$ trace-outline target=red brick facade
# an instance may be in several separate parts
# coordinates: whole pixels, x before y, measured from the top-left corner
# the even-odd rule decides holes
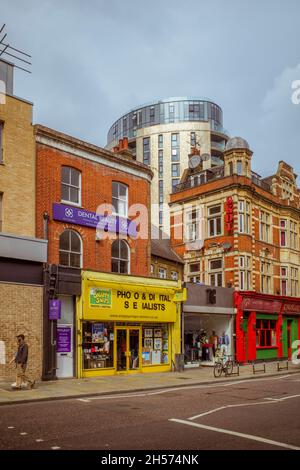
[[[128,186],[128,207],[137,204],[142,204],[149,209],[150,205],[150,189],[151,171],[142,164],[137,163],[128,157],[116,157],[112,153],[57,132],[37,125],[35,129],[37,142],[36,159],[37,195],[36,202],[36,220],[37,234],[38,238],[44,238],[44,224],[43,215],[46,211],[49,216],[48,238],[49,242],[49,263],[59,264],[59,236],[67,228],[72,229],[81,235],[83,248],[82,268],[98,271],[111,272],[111,247],[112,241],[108,239],[97,241],[95,239],[96,232],[94,228],[70,224],[53,220],[52,203],[61,203],[61,166],[73,167],[81,172],[81,207],[86,210],[96,212],[98,206],[105,203],[112,204],[112,182],[117,181]],[[150,239],[132,239],[126,237],[131,250],[130,265],[130,274],[135,275],[148,276],[150,272]],[[150,231],[150,210],[148,210],[148,225]],[[105,165],[105,158],[111,165]],[[93,161],[99,157],[101,162]],[[84,151],[86,156],[80,156]],[[111,163],[116,164],[113,169]]]

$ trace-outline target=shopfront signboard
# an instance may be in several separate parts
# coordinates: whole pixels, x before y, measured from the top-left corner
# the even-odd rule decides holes
[[[58,203],[53,203],[53,220],[56,220],[78,225],[94,228],[100,231],[106,232],[110,232],[127,235],[133,238],[137,238],[137,226],[134,220],[131,220],[125,217],[120,217],[116,215],[98,215],[97,213],[86,210],[85,209]]]

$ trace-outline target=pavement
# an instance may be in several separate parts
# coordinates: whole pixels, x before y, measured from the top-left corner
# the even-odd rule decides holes
[[[287,370],[277,371],[278,362],[269,362],[265,364],[265,372],[263,372],[263,364],[255,364],[256,373],[254,375],[252,365],[243,365],[239,367],[239,375],[232,375],[229,377],[214,378],[212,367],[202,366],[196,368],[186,369],[182,372],[147,373],[143,373],[76,379],[60,379],[53,381],[45,381],[37,382],[34,389],[12,390],[10,381],[0,379],[0,406],[3,405],[75,398],[80,398],[133,392],[138,392],[168,388],[181,387],[203,384],[211,384],[222,383],[228,381],[237,381],[246,379],[254,380],[263,376],[268,377],[292,374],[300,371],[300,365],[296,365],[289,362]],[[284,368],[287,362],[281,362],[280,367]],[[236,373],[236,367],[233,372]]]
[[[229,380],[218,383],[202,384],[148,391],[92,396],[88,398],[75,398],[15,404],[1,407],[0,460],[20,458],[18,464],[23,467],[29,450],[48,452],[44,454],[32,455],[31,459],[40,466],[41,462],[61,463],[61,457],[66,458],[66,463],[78,463],[78,453],[71,455],[69,450],[89,450],[81,456],[83,465],[105,463],[102,459],[109,455],[115,458],[124,455],[123,451],[144,450],[143,456],[136,451],[129,454],[136,459],[135,464],[166,464],[166,458],[172,458],[173,450],[179,451],[183,457],[189,449],[196,456],[198,465],[215,463],[223,468],[227,463],[224,454],[215,454],[215,450],[275,450],[280,451],[300,450],[300,371],[296,373],[273,375],[257,374],[257,379]],[[297,452],[276,452],[275,464],[284,467],[294,457],[296,469],[299,460]],[[270,454],[256,456],[256,463],[270,465]],[[244,467],[249,461],[249,455],[242,454],[239,461]],[[231,454],[229,465],[236,460],[236,454]],[[210,450],[214,452],[207,456],[201,450]],[[158,450],[163,450],[163,456],[159,456]]]

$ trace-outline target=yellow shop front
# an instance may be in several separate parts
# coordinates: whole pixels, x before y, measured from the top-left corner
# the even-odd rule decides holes
[[[178,282],[140,277],[84,271],[82,275],[82,294],[77,303],[77,330],[78,334],[77,349],[77,377],[86,377],[102,375],[125,374],[141,372],[168,371],[172,369],[172,364],[176,354],[181,352],[180,336],[181,332],[181,303],[184,299],[186,292]]]

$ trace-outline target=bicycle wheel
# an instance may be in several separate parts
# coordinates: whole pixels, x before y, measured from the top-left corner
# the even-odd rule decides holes
[[[233,371],[233,361],[229,360],[228,360],[226,364],[226,375],[231,375]]]
[[[216,363],[214,366],[214,377],[216,377],[216,378],[221,376],[222,372],[222,370],[223,368],[221,363]]]

